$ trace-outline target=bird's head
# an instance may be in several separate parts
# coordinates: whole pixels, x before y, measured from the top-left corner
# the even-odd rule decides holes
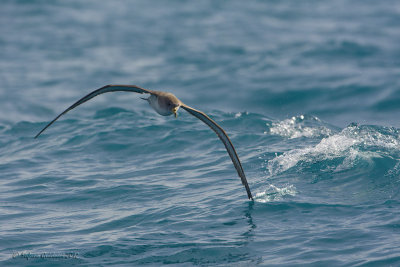
[[[181,102],[176,97],[172,95],[173,96],[168,97],[167,102],[167,106],[168,110],[170,110],[174,115],[176,119],[177,116],[177,112],[179,109],[181,105]]]
[[[177,107],[172,108],[172,112],[174,113],[175,118],[177,118],[177,112],[179,108],[179,106],[175,106]]]

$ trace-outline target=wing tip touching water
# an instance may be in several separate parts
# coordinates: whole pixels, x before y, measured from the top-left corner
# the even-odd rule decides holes
[[[253,201],[253,197],[250,190],[245,174],[238,156],[233,145],[228,136],[221,126],[220,126],[208,116],[203,112],[190,107],[182,103],[181,107],[187,111],[187,112],[196,117],[202,121],[210,127],[218,136],[223,143],[231,159],[246,190],[248,198]]]

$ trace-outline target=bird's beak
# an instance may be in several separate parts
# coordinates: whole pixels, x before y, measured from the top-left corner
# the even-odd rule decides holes
[[[180,107],[174,107],[172,110],[172,111],[174,114],[175,118],[177,118],[177,112],[179,108]]]

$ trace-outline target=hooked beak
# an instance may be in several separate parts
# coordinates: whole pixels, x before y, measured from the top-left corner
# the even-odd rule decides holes
[[[174,107],[173,109],[172,107],[172,111],[174,114],[175,118],[177,118],[177,112],[179,108],[180,107]]]

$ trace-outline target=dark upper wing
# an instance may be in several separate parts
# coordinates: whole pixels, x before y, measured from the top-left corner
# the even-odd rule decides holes
[[[244,172],[242,167],[238,156],[229,138],[225,132],[220,126],[204,113],[188,106],[182,103],[181,108],[185,109],[187,112],[196,117],[202,121],[210,127],[218,136],[225,146],[230,157],[241,179],[242,183],[245,187],[247,192],[248,198],[253,200],[253,198]]]
[[[151,94],[154,91],[144,89],[134,85],[107,85],[105,86],[100,88],[90,93],[76,102],[60,114],[53,120],[44,127],[35,137],[36,138],[51,125],[59,118],[66,113],[71,110],[89,100],[98,95],[109,92],[123,91],[128,92],[133,92],[142,94],[145,93]]]

